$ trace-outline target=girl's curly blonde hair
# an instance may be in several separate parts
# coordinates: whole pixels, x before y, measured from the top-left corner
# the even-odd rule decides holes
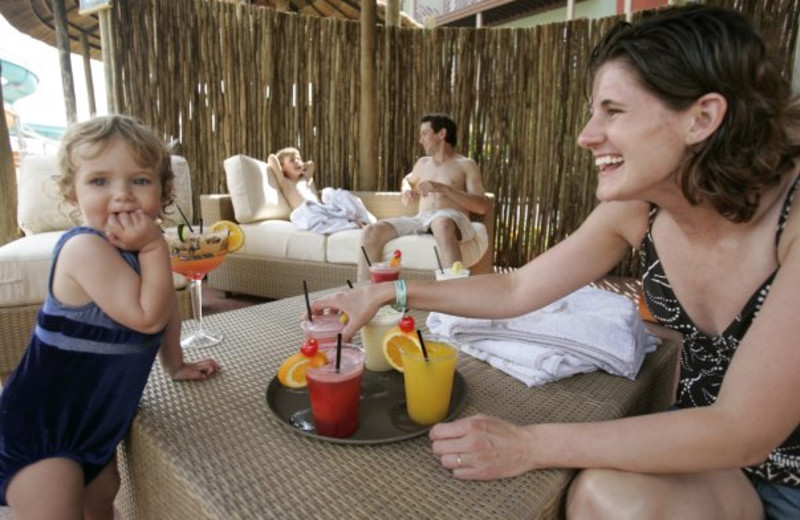
[[[161,139],[139,121],[129,116],[118,115],[101,116],[70,126],[62,139],[58,154],[60,174],[56,181],[62,196],[66,201],[75,202],[75,177],[79,165],[74,153],[77,148],[85,144],[100,145],[95,153],[95,157],[104,152],[108,145],[115,136],[121,136],[130,148],[138,165],[144,168],[151,168],[158,172],[162,187],[161,202],[163,211],[174,200],[173,174],[169,149]]]

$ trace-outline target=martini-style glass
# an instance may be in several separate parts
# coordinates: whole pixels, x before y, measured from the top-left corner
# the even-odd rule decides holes
[[[165,237],[170,248],[171,266],[173,271],[183,275],[190,280],[190,287],[192,307],[195,324],[195,329],[190,333],[181,335],[181,346],[185,349],[197,349],[209,347],[217,344],[221,341],[223,336],[221,332],[206,328],[203,321],[202,300],[202,280],[208,272],[218,267],[223,261],[228,252],[229,230],[215,231],[207,231],[200,233],[189,231],[188,227],[180,226],[179,228],[166,230]]]

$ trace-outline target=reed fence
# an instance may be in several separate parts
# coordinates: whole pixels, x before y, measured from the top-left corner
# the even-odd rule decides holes
[[[195,200],[203,193],[227,191],[221,162],[233,154],[244,154],[263,159],[283,146],[297,146],[305,158],[315,160],[317,184],[359,190],[359,23],[348,21],[291,14],[260,7],[209,0],[128,0],[116,3],[113,10],[118,92],[122,112],[137,116],[169,139],[178,139],[193,171]],[[419,117],[428,112],[449,112],[459,125],[459,149],[479,163],[486,188],[497,195],[495,265],[517,267],[569,235],[595,206],[595,172],[590,155],[578,147],[575,140],[587,116],[583,73],[592,45],[619,17],[595,20],[584,19],[527,28],[438,28],[431,30],[378,26],[376,57],[379,98],[379,167],[375,173],[379,190],[396,190],[422,150],[418,146]],[[721,0],[708,2],[747,12],[775,48],[787,76],[791,77],[800,0]],[[616,273],[625,275],[637,272],[634,255]]]

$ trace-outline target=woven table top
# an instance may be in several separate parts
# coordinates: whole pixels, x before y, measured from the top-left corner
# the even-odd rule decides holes
[[[574,472],[570,470],[534,471],[514,478],[488,482],[456,481],[431,453],[428,436],[380,445],[342,445],[312,438],[293,432],[268,410],[264,393],[282,361],[297,351],[303,336],[298,322],[306,304],[300,296],[206,317],[207,325],[224,332],[224,342],[205,351],[187,353],[190,358],[213,356],[223,368],[219,374],[207,382],[173,382],[160,367],[154,367],[130,435],[121,448],[120,469],[124,483],[116,504],[125,520],[140,519],[371,518],[504,519],[557,518],[563,494]],[[467,384],[467,404],[460,417],[482,413],[502,417],[516,423],[595,421],[643,412],[666,403],[656,402],[672,382],[677,344],[669,340],[647,357],[637,382],[599,372],[581,375],[532,389],[483,362],[462,354],[458,367]],[[418,324],[424,324],[424,313],[414,313]]]

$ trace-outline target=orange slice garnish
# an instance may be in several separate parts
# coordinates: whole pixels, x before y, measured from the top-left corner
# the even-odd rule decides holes
[[[285,386],[292,388],[302,388],[307,386],[306,372],[309,367],[314,367],[323,366],[328,363],[327,356],[322,352],[318,352],[311,356],[307,356],[301,353],[294,354],[287,359],[280,367],[277,375],[280,382]]]

